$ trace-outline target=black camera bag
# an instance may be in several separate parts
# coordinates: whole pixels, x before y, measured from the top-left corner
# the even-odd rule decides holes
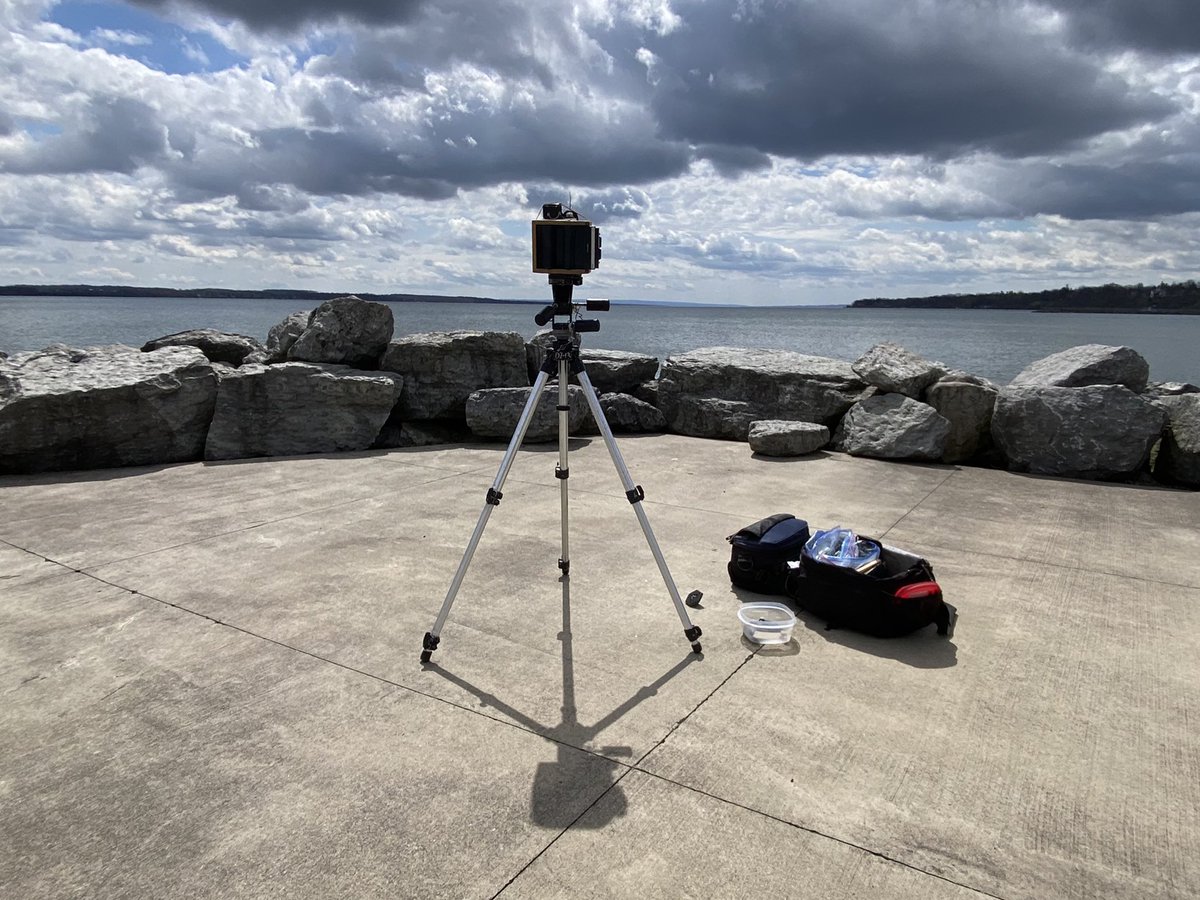
[[[788,570],[786,562],[799,560],[804,546],[810,536],[807,522],[791,514],[781,513],[760,520],[727,537],[732,549],[728,570],[732,584],[760,593],[769,594],[784,594]]]
[[[807,551],[801,554],[801,566],[790,569],[786,583],[786,593],[802,608],[826,620],[829,628],[842,627],[881,637],[894,637],[908,634],[935,622],[939,635],[949,635],[953,610],[945,603],[931,566],[926,560],[906,551],[885,547],[877,541],[862,537],[858,539],[880,546],[879,562],[865,572],[813,558]]]

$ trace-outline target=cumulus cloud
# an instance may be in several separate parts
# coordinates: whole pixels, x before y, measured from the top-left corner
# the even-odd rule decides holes
[[[379,24],[403,21],[425,4],[426,0],[338,0],[334,3],[323,0],[129,0],[135,5],[161,12],[169,12],[172,8],[185,7],[200,10],[221,18],[234,18],[256,28],[291,30],[310,22],[325,22],[345,18],[369,24]]]
[[[22,174],[74,173],[103,171],[128,174],[142,166],[164,161],[170,153],[167,129],[159,122],[156,112],[146,103],[129,97],[98,97],[91,98],[76,120],[66,123],[67,129],[38,141],[25,141],[0,157],[0,165],[6,171]]]
[[[813,1],[733,9],[724,4],[691,5],[685,14],[689,27],[652,43],[660,79],[651,101],[662,130],[677,138],[810,159],[836,154],[926,154],[945,158],[979,150],[1017,156],[1061,151],[1104,132],[1162,118],[1174,111],[1175,104],[1160,95],[1139,90],[1088,55],[1065,52],[1056,34],[1040,32],[1015,6],[945,0],[940,4],[900,5],[880,0],[830,4]]]
[[[1065,15],[1072,38],[1086,45],[1145,50],[1166,54],[1191,53],[1200,50],[1200,5],[1191,0],[1156,0],[1151,4],[1136,0],[1047,0],[1049,6]]]
[[[0,201],[0,242],[10,254],[41,244],[48,259],[69,243],[109,239],[184,276],[210,258],[247,277],[338,277],[334,271],[393,282],[517,284],[527,263],[519,247],[538,203],[569,198],[582,214],[600,223],[629,275],[608,266],[597,276],[632,287],[668,273],[672,284],[704,286],[706,278],[850,281],[868,271],[981,271],[988,252],[1014,272],[1037,254],[1018,234],[1051,221],[1057,237],[1077,227],[1088,254],[1067,253],[1065,236],[1053,243],[1065,267],[1112,259],[1124,266],[1187,265],[1180,243],[1134,256],[1110,252],[1119,240],[1102,223],[1179,222],[1200,210],[1199,4],[1166,0],[1150,9],[1129,0],[941,0],[899,5],[881,0],[590,0],[324,1],[133,0],[174,25],[160,35],[131,31],[120,15],[78,34],[58,22],[50,0],[9,0],[0,7]],[[145,62],[170,51],[204,63],[205,72],[174,76]],[[1138,246],[1180,237],[1174,226],[1143,235]],[[143,262],[115,265],[142,275]]]

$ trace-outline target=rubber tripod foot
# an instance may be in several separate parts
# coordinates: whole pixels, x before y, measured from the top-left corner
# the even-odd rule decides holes
[[[695,642],[690,645],[694,654],[702,655],[702,648],[700,642]]]

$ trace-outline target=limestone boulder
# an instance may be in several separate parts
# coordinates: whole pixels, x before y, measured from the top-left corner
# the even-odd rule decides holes
[[[885,392],[899,393],[919,400],[924,390],[947,372],[940,363],[931,362],[895,343],[883,342],[872,347],[852,364],[853,371],[865,382]]]
[[[465,407],[466,423],[475,436],[490,439],[510,439],[515,431],[530,393],[528,388],[492,388],[475,391],[469,396]],[[544,388],[535,408],[525,436],[526,444],[558,440],[558,386],[553,385]],[[571,435],[582,433],[593,420],[582,387],[570,385],[568,389],[568,424]]]
[[[842,448],[851,455],[886,459],[902,459],[934,461],[942,459],[951,424],[931,406],[898,393],[878,393],[856,404],[846,415],[841,423],[840,436]]]
[[[1200,386],[1186,382],[1149,382],[1142,394],[1144,398],[1152,400],[1163,400],[1189,394],[1200,393]]]
[[[754,422],[749,426],[748,439],[752,451],[766,456],[779,457],[789,457],[802,456],[815,452],[828,444],[830,439],[830,431],[826,426],[813,423],[776,420],[763,420]]]
[[[524,339],[517,333],[455,331],[408,335],[391,342],[381,360],[381,369],[402,374],[405,384],[397,410],[404,420],[437,419],[445,418],[464,421],[467,398],[475,391],[492,388],[528,386]]]
[[[1069,348],[1032,363],[1011,381],[1011,386],[1032,387],[1079,387],[1093,385],[1122,385],[1136,393],[1142,392],[1148,386],[1149,364],[1139,353],[1129,347],[1089,344]]]
[[[1188,393],[1173,396],[1167,406],[1168,422],[1155,462],[1154,475],[1160,480],[1200,489],[1200,393]]]
[[[665,431],[666,425],[664,415],[656,407],[638,399],[632,395],[621,393],[609,393],[599,396],[599,405],[613,433],[656,433]]]
[[[658,407],[658,381],[657,379],[644,382],[636,387],[633,392],[633,396],[640,400],[653,406]]]
[[[664,362],[658,383],[658,403],[670,429],[679,433],[704,437],[723,437],[745,440],[751,421],[773,419],[817,422],[828,425],[835,423],[862,393],[866,386],[848,362],[784,351],[709,347],[670,357]]]
[[[0,474],[158,464],[201,459],[217,393],[217,379],[209,360],[195,347],[171,347],[144,353],[133,347],[113,346],[78,349],[55,345],[40,351],[20,353],[0,362]]]
[[[291,313],[269,330],[264,350],[260,353],[254,353],[247,357],[245,363],[275,363],[285,361],[291,348],[307,327],[313,311],[307,310]]]
[[[257,339],[248,336],[205,328],[188,330],[168,335],[149,341],[141,347],[142,352],[150,352],[166,347],[189,346],[199,349],[210,362],[236,366],[240,366],[251,353],[263,352],[265,348]]]
[[[660,366],[656,357],[631,352],[583,348],[581,352],[581,358],[590,380],[598,393],[632,394],[638,386],[654,377]]]
[[[391,308],[385,304],[363,300],[353,295],[327,301],[314,309],[304,330],[286,352],[289,360],[341,364],[371,371],[379,367],[379,362],[393,335],[394,319]]]
[[[1093,385],[1075,388],[1022,386],[1007,386],[998,392],[990,433],[1010,470],[1088,479],[1130,478],[1145,466],[1154,443],[1160,438],[1167,418],[1166,411],[1122,385]]]
[[[986,378],[963,370],[951,368],[947,368],[938,380],[972,384],[983,386],[997,387],[994,383]]]
[[[944,461],[953,463],[967,460],[977,455],[989,445],[991,421],[998,390],[994,385],[960,381],[943,378],[926,389],[925,402],[949,422],[950,428],[947,435],[943,457]]]
[[[681,396],[671,403],[671,419],[664,410],[664,417],[670,430],[680,434],[742,441],[746,441],[751,423],[762,418],[763,414],[758,405],[743,401],[687,396]]]
[[[288,362],[270,366],[247,365],[221,378],[212,424],[204,449],[204,458],[211,460],[365,450],[372,447],[399,396],[403,380],[396,374],[358,370],[341,365]]]

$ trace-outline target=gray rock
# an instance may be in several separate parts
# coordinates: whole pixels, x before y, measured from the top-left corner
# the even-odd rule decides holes
[[[687,396],[677,398],[672,404],[673,418],[666,420],[669,429],[679,434],[746,441],[751,423],[762,418],[760,406],[744,401],[728,400]]]
[[[528,388],[492,388],[473,392],[467,400],[465,410],[467,426],[478,437],[510,439],[515,431],[530,392]],[[558,386],[554,385],[545,387],[536,406],[525,436],[525,443],[557,440],[558,434]],[[570,434],[579,434],[592,419],[582,388],[571,384],[568,388],[568,425]]]
[[[825,426],[814,423],[776,420],[760,420],[752,423],[749,428],[748,439],[752,451],[766,456],[781,457],[790,457],[806,455],[816,451],[827,445],[830,439],[830,430]]]
[[[970,459],[986,448],[990,442],[990,426],[998,389],[994,386],[960,381],[943,378],[926,389],[925,401],[950,423],[950,428],[947,435],[943,457],[944,461],[953,463]]]
[[[854,406],[846,415],[841,424],[843,449],[851,455],[888,459],[941,460],[951,424],[931,406],[897,393],[881,393],[867,398]]]
[[[0,363],[0,473],[23,473],[54,470],[144,465],[200,459],[217,394],[217,379],[207,358],[195,347],[175,347],[144,353],[132,347],[116,346],[75,349],[58,344],[41,351],[16,354]]]
[[[1032,363],[1012,380],[1011,386],[1078,387],[1092,385],[1123,385],[1136,393],[1143,391],[1147,385],[1149,366],[1145,359],[1130,347],[1089,344],[1069,348]]]
[[[1160,397],[1177,396],[1200,392],[1200,386],[1185,382],[1149,382],[1143,392],[1143,396],[1150,397]]]
[[[470,394],[480,389],[528,386],[525,358],[525,342],[518,333],[455,331],[410,335],[391,341],[381,361],[381,369],[403,374],[405,382],[399,406],[400,415],[405,420],[450,418],[462,421],[465,415],[465,405]]]
[[[369,372],[338,365],[289,362],[271,366],[245,366],[225,376],[220,382],[214,416],[203,455],[209,460],[363,450],[373,446],[400,393],[402,379],[390,373]]]
[[[947,368],[939,380],[943,381],[972,384],[980,386],[999,388],[996,384],[985,377],[957,369]]]
[[[216,363],[223,363],[234,366],[240,366],[246,359],[249,354],[264,351],[263,345],[254,338],[234,333],[228,333],[206,328],[183,331],[152,340],[142,346],[142,352],[149,352],[167,347],[178,346],[191,346],[201,350],[209,361]]]
[[[991,434],[1008,467],[1015,471],[1093,479],[1124,478],[1137,473],[1146,464],[1151,448],[1162,432],[1167,415],[1164,410],[1121,385],[1095,385],[1077,388],[1009,386],[999,391],[992,420]]]
[[[590,380],[598,393],[608,393],[631,394],[641,384],[653,378],[658,371],[659,363],[656,357],[631,352],[583,348],[581,352],[581,358]]]
[[[255,354],[244,362],[251,363],[274,363],[286,360],[288,352],[307,327],[313,311],[299,311],[290,314],[284,319],[269,330],[265,349],[266,358],[261,359]]]
[[[633,396],[638,399],[653,406],[658,407],[659,387],[657,379],[644,382],[636,387],[633,392]]]
[[[670,429],[679,433],[705,437],[729,437],[745,441],[751,421],[772,419],[808,421],[831,425],[856,401],[866,387],[847,362],[783,351],[715,347],[696,350],[666,359],[660,376],[658,406],[663,411]]]
[[[287,352],[287,357],[292,360],[325,363],[344,364],[355,368],[372,370],[378,368],[380,359],[392,337],[394,326],[392,309],[386,304],[362,300],[352,295],[324,302],[312,312],[306,328]]]
[[[865,382],[887,392],[900,393],[916,399],[920,398],[924,389],[946,373],[945,367],[939,363],[931,362],[899,345],[887,341],[872,347],[852,364],[853,371]]]
[[[599,405],[613,433],[654,433],[666,431],[665,417],[657,408],[628,394],[620,393],[609,393],[599,396]]]
[[[1174,396],[1168,407],[1168,425],[1155,461],[1154,474],[1159,480],[1200,488],[1200,393],[1188,393]]]

